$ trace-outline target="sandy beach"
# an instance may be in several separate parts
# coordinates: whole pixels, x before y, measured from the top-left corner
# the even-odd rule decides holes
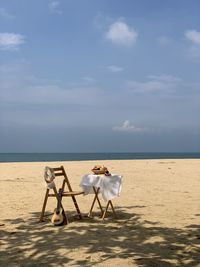
[[[160,159],[158,160],[123,160],[101,161],[60,162],[20,163],[0,163],[0,170],[1,174],[0,181],[0,188],[1,196],[0,209],[1,213],[0,220],[0,266],[99,266],[103,267],[110,266],[119,266],[168,267],[182,266],[193,267],[200,266],[200,160],[166,160]],[[86,218],[81,221],[73,217],[75,213],[72,201],[68,198],[63,200],[63,204],[70,217],[70,224],[54,228],[50,221],[50,217],[46,217],[45,222],[38,222],[45,193],[43,174],[45,166],[56,167],[63,165],[67,173],[74,190],[80,190],[79,184],[83,175],[90,172],[91,168],[97,163],[106,165],[111,173],[123,174],[123,185],[121,195],[113,200],[118,218],[114,219],[111,212],[103,222],[99,217],[99,209],[95,205],[94,212],[94,218]],[[94,195],[76,197],[82,213],[87,214],[91,205]],[[52,197],[47,204],[47,213],[53,212],[57,201]]]

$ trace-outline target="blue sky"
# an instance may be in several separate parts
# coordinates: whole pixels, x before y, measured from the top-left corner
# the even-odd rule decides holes
[[[200,21],[199,16],[200,4],[198,0],[188,1],[128,0],[124,1],[114,0],[52,0],[34,1],[20,0],[16,1],[0,0],[0,152],[121,152],[200,151],[200,122],[199,118],[200,108]]]

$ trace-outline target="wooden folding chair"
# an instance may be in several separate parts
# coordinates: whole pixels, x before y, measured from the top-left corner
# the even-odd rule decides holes
[[[61,188],[62,188],[63,194],[62,192],[62,197],[71,197],[73,202],[79,218],[82,219],[82,215],[81,213],[75,196],[80,195],[85,193],[82,191],[73,191],[70,183],[66,173],[63,166],[56,168],[51,168],[55,176],[55,177],[59,176],[63,177],[63,180]],[[44,217],[45,210],[48,198],[51,197],[56,197],[58,201],[58,191],[56,187],[56,185],[53,189],[54,193],[50,193],[50,189],[46,189],[46,192],[43,204],[42,210],[39,221],[42,222]],[[66,224],[68,223],[68,219],[66,215],[66,214],[61,201],[61,206],[64,212],[64,220]],[[68,189],[67,191],[64,191],[66,185]]]

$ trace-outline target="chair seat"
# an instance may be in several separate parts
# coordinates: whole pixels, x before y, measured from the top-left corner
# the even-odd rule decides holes
[[[84,194],[84,192],[82,191],[71,191],[73,192],[68,191],[64,191],[63,194],[63,196],[72,196]]]
[[[66,191],[62,193],[62,197],[74,196],[84,194],[84,192],[82,191],[75,191],[69,192],[71,191]],[[48,195],[50,197],[55,197],[55,194],[53,193]]]

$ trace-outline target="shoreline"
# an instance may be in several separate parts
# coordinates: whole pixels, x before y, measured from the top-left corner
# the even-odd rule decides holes
[[[93,163],[104,162],[108,162],[125,161],[123,162],[129,161],[134,162],[134,161],[138,162],[143,161],[141,162],[148,161],[161,161],[159,160],[166,161],[173,161],[171,160],[178,161],[192,161],[199,160],[200,162],[200,158],[151,158],[147,159],[146,158],[142,159],[101,159],[95,160],[97,159],[81,160],[61,160],[43,161],[22,161],[4,162],[0,162],[0,165],[7,164],[42,164],[46,163],[55,164],[61,163],[65,164],[70,163],[87,163],[91,162]]]
[[[171,161],[173,160],[178,161],[185,160],[189,161],[198,160],[200,161],[200,158],[164,158],[160,158],[158,159],[119,159],[95,160],[63,160],[45,161],[22,161],[4,162],[0,162],[0,165],[7,164],[42,164],[47,163],[51,164],[56,163],[56,164],[60,162],[61,163],[75,163],[94,162],[103,162],[125,161],[123,162],[130,161],[157,161],[161,160],[166,161]]]

